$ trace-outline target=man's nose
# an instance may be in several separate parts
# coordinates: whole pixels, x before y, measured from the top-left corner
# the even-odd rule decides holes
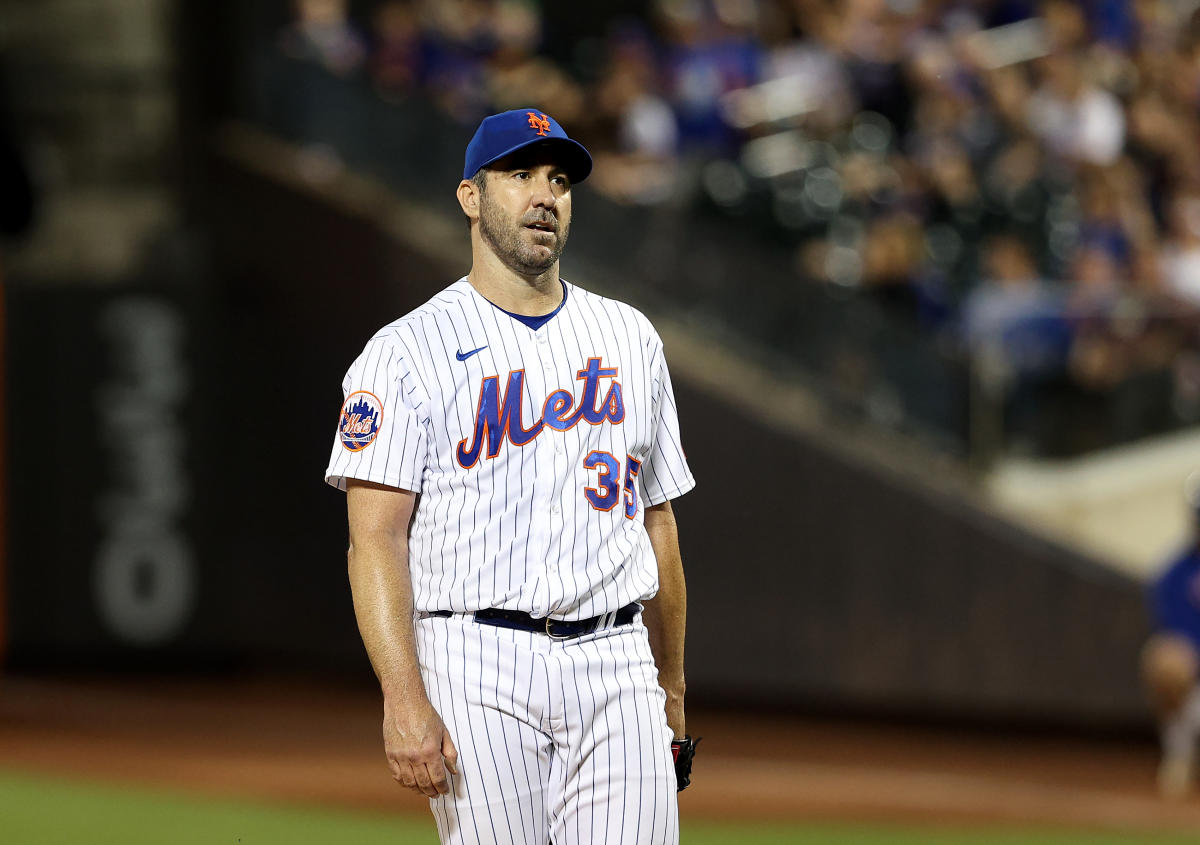
[[[557,201],[557,197],[555,193],[549,176],[535,177],[534,182],[533,194],[531,200],[534,207],[553,209]]]

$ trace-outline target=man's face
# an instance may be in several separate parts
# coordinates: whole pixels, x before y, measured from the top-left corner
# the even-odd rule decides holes
[[[482,239],[505,265],[522,275],[535,276],[549,271],[559,259],[567,240],[571,215],[570,183],[562,167],[551,160],[546,151],[535,147],[523,150],[492,165],[483,172],[486,184],[480,198],[480,226]]]

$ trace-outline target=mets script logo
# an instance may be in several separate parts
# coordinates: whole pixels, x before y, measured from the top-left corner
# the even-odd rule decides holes
[[[348,396],[341,410],[338,433],[342,445],[348,450],[354,452],[360,451],[370,445],[377,436],[383,417],[382,403],[375,395],[367,391],[357,391]]]
[[[539,117],[537,113],[531,111],[527,112],[529,124],[531,129],[536,129],[539,136],[547,136],[547,132],[552,128],[548,117],[543,113]]]
[[[527,445],[547,427],[559,431],[568,431],[582,420],[596,426],[607,420],[615,424],[623,421],[625,412],[617,368],[604,368],[600,357],[589,359],[586,369],[577,372],[576,379],[584,383],[582,394],[576,406],[572,392],[566,389],[555,390],[544,400],[541,417],[525,428],[522,418],[525,370],[510,371],[504,391],[500,389],[499,375],[486,377],[481,386],[473,434],[470,443],[465,439],[458,444],[456,454],[458,464],[469,469],[477,462],[486,442],[486,456],[490,459],[497,456],[505,439],[517,447]],[[598,408],[596,403],[601,379],[613,379]]]

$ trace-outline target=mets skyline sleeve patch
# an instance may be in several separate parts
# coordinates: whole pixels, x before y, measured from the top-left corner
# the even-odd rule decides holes
[[[326,482],[344,491],[347,479],[353,478],[419,492],[426,462],[427,435],[421,411],[423,394],[399,350],[385,338],[376,337],[371,340],[349,369],[343,383],[343,402],[339,411],[330,460],[325,475]]]

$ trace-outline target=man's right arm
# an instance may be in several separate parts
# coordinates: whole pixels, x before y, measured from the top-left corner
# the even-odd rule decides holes
[[[418,665],[413,624],[413,597],[408,561],[408,529],[416,499],[415,493],[350,478],[347,482],[347,501],[350,536],[348,570],[358,628],[382,689],[384,701],[383,734],[386,754],[393,777],[401,784],[430,797],[450,792],[446,769],[457,774],[457,752],[445,726],[429,700]]]

